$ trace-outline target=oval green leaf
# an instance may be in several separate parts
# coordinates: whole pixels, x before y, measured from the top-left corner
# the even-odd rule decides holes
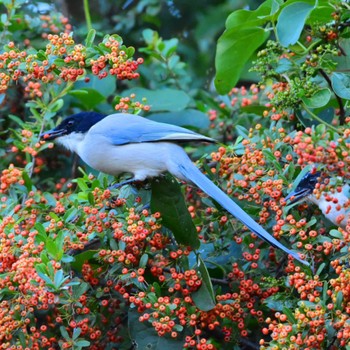
[[[350,98],[350,77],[348,74],[340,73],[333,73],[331,79],[332,86],[333,90],[337,96],[349,100]]]
[[[170,175],[166,175],[166,176],[152,180],[151,187],[152,185],[152,191],[151,206],[152,212],[161,212],[162,224],[170,230],[172,231],[177,242],[196,249],[200,246],[200,240],[199,242],[197,231],[187,208],[180,186],[174,177]]]
[[[278,38],[283,47],[287,47],[292,44],[295,44],[298,40],[304,27],[306,21],[312,10],[314,6],[308,3],[304,2],[296,2],[284,7],[279,16],[278,21],[276,28]]]
[[[328,103],[330,99],[332,94],[329,88],[323,88],[315,93],[313,96],[309,97],[302,97],[302,100],[307,107],[310,108],[319,108],[324,106]]]
[[[218,41],[215,60],[216,73],[215,82],[215,87],[220,94],[226,94],[235,86],[238,81],[245,64],[252,55],[267,39],[269,35],[264,29],[257,27],[250,28],[234,27],[235,28],[228,29],[222,34]]]
[[[173,112],[177,111],[181,111],[185,109],[189,104],[191,100],[188,94],[183,91],[175,89],[171,89],[167,88],[165,89],[151,90],[143,88],[132,88],[134,89],[127,90],[123,92],[122,96],[128,96],[133,93],[136,95],[135,101],[142,103],[145,103],[141,100],[146,97],[146,104],[151,106],[151,112],[169,111]]]
[[[195,304],[200,310],[204,311],[208,311],[214,308],[216,304],[215,295],[213,287],[208,270],[204,262],[200,256],[198,256],[198,260],[197,262],[198,268],[201,274],[202,280],[202,284],[196,292],[192,293],[192,297]]]

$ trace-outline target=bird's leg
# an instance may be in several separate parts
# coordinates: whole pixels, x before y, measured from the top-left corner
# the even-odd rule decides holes
[[[125,185],[133,183],[136,183],[134,182],[138,180],[133,179],[135,178],[130,178],[130,179],[117,183],[108,187],[109,190],[116,189],[124,186]]]
[[[117,183],[108,187],[109,190],[120,188],[124,186],[125,185],[129,184],[136,185],[141,185],[141,186],[149,184],[147,179],[142,181],[138,180],[137,180],[134,178],[130,178],[130,179]],[[140,186],[136,186],[138,187]]]

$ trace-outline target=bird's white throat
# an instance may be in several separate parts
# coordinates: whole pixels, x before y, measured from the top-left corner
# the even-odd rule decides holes
[[[75,152],[79,154],[78,150],[81,143],[84,139],[85,138],[85,134],[83,133],[77,133],[73,132],[69,134],[64,136],[58,137],[56,140],[58,143],[62,145],[69,150],[73,152]]]

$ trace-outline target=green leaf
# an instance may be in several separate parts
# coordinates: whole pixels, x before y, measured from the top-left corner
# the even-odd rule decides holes
[[[36,236],[37,239],[38,237],[38,235],[41,241],[45,242],[47,238],[47,234],[45,229],[42,223],[38,222],[36,222],[34,226],[38,233]]]
[[[338,38],[338,44],[340,48],[341,46],[343,53],[344,51],[344,55],[338,56],[332,56],[332,62],[335,64],[338,71],[346,71],[350,65],[350,39],[348,38]]]
[[[133,343],[135,348],[139,349],[150,350],[182,350],[183,348],[184,339],[181,339],[181,336],[176,339],[172,339],[167,337],[159,337],[152,327],[149,323],[139,321],[140,314],[136,311],[129,309],[128,316],[128,329],[130,338]]]
[[[283,0],[274,0],[272,1],[271,10],[271,15],[272,15],[278,12],[280,8],[281,5],[283,5]]]
[[[278,40],[279,40],[282,46],[287,47],[292,44],[295,44],[298,40],[304,27],[305,23],[307,19],[314,7],[314,6],[308,3],[304,2],[295,2],[283,8],[279,16],[276,28]]]
[[[283,170],[281,165],[277,160],[275,156],[271,150],[266,148],[267,149],[263,149],[262,151],[267,160],[272,163],[277,170],[281,172]]]
[[[16,123],[22,128],[25,128],[26,126],[25,122],[23,121],[17,116],[10,114],[7,116]],[[5,98],[6,94],[2,94],[4,95],[0,95],[0,96],[4,96]],[[0,102],[1,104],[1,100]]]
[[[312,25],[316,22],[317,23],[328,23],[331,16],[334,11],[334,8],[332,3],[328,0],[319,0],[318,2],[318,6],[314,8],[314,9],[311,13],[306,23]]]
[[[163,41],[164,47],[162,50],[162,54],[167,58],[168,58],[176,51],[178,44],[178,39],[176,38],[171,38],[171,39]]]
[[[227,19],[225,25],[226,29],[228,29],[239,26],[251,27],[260,26],[264,24],[268,20],[264,17],[266,17],[272,13],[273,9],[274,0],[267,0],[262,3],[257,9],[252,11],[244,10],[237,10],[230,14]]]
[[[45,237],[47,237],[46,231],[45,228],[41,222],[36,222],[34,226],[37,231],[38,229],[39,234],[40,234]]]
[[[1,14],[0,18],[0,22],[4,24],[6,24],[8,20],[8,18],[7,14],[3,13],[4,14]],[[2,95],[5,96],[5,95],[6,94]]]
[[[63,253],[63,249],[57,245],[55,240],[48,238],[46,239],[45,248],[46,250],[49,255],[57,261],[59,261],[62,257]]]
[[[327,301],[329,297],[327,293],[328,289],[328,281],[325,281],[323,285],[322,301],[325,306],[327,302]]]
[[[320,123],[318,120],[313,119],[311,115],[307,112],[305,110],[295,109],[295,114],[299,120],[304,126],[305,127],[309,127],[316,126],[316,128],[325,128],[325,125]],[[323,109],[319,112],[318,113],[318,117],[322,120],[327,123],[331,123],[334,117],[335,113],[334,108],[330,107]],[[321,129],[316,129],[317,133],[321,133]]]
[[[160,296],[162,295],[161,289],[160,285],[156,282],[154,282],[152,286],[153,286],[155,293],[155,295],[159,297]]]
[[[286,58],[283,58],[279,60],[276,68],[275,71],[280,74],[284,73],[290,70],[292,67],[293,66],[292,61]]]
[[[38,274],[40,278],[44,280],[48,286],[53,286],[53,282],[47,274],[37,271],[37,275]]]
[[[57,287],[55,288],[59,288],[63,282],[64,281],[64,277],[62,269],[58,270],[55,274],[54,279],[54,285]]]
[[[150,29],[144,29],[142,33],[143,38],[147,44],[151,44],[156,41],[157,41],[159,37],[157,32]]]
[[[282,311],[285,307],[289,307],[290,308],[294,307],[292,300],[286,299],[281,300],[278,296],[273,295],[265,299],[263,302],[268,308],[274,310],[278,311]]]
[[[283,312],[287,317],[290,323],[295,324],[297,323],[297,321],[295,317],[290,309],[286,307],[283,307]]]
[[[329,88],[323,88],[315,93],[313,96],[309,97],[302,96],[302,100],[308,108],[319,108],[324,106],[328,103],[330,99],[332,94]]]
[[[55,197],[51,194],[47,192],[43,193],[43,195],[47,202],[47,206],[48,205],[52,207],[54,207],[56,205],[56,201],[57,202]]]
[[[344,240],[344,235],[342,233],[335,229],[333,229],[329,231],[330,235],[338,239],[343,240]]]
[[[80,282],[79,285],[76,285],[72,287],[72,294],[75,299],[77,299],[85,293],[89,288],[89,284],[88,284],[84,282]]]
[[[96,30],[92,29],[91,28],[87,35],[86,40],[86,42],[85,46],[87,47],[91,47],[93,44],[95,38],[96,32]]]
[[[217,91],[221,94],[226,94],[235,86],[238,81],[245,64],[255,51],[262,45],[269,35],[264,29],[257,27],[250,28],[240,27],[233,27],[235,28],[226,29],[225,31],[218,40],[215,61],[216,72],[215,83]]]
[[[151,90],[143,88],[135,88],[123,91],[123,96],[128,96],[133,93],[136,95],[135,101],[146,104],[151,106],[151,110],[154,112],[163,111],[181,111],[185,109],[189,104],[191,100],[188,94],[181,90],[167,88],[165,89]],[[146,102],[142,102],[143,97],[147,99]]]
[[[94,90],[106,98],[114,94],[117,85],[115,76],[109,75],[105,78],[101,79],[98,78],[98,76],[92,74],[88,74],[89,81],[87,82],[84,80],[80,80],[75,83],[74,87],[76,90],[72,90],[71,92],[78,90],[81,91],[85,91],[85,89],[88,93],[91,89]]]
[[[43,50],[39,50],[37,53],[37,58],[41,61],[47,60],[47,57],[44,51]]]
[[[81,331],[81,328],[74,328],[73,332],[72,339],[75,340],[78,338],[81,333],[82,329]]]
[[[202,280],[202,284],[196,292],[192,293],[192,297],[195,304],[200,310],[204,311],[208,311],[214,308],[216,304],[215,295],[210,277],[210,276],[204,262],[198,254],[198,262],[197,262],[199,270],[201,274]]]
[[[60,329],[62,335],[66,340],[70,340],[71,339],[65,327],[63,326],[61,326]]]
[[[57,222],[61,220],[60,219],[54,212],[50,212],[49,215],[49,216]]]
[[[45,251],[42,251],[40,255],[40,260],[41,258],[42,263],[47,264],[51,261],[50,260]]]
[[[13,6],[17,8],[24,4],[25,2],[26,4],[26,0],[14,0],[16,1],[12,1]]]
[[[173,125],[194,127],[200,129],[204,129],[208,128],[210,123],[209,120],[208,115],[204,113],[197,110],[190,109],[186,109],[180,112],[157,113],[147,116],[147,119],[150,119],[154,121],[171,124]]]
[[[31,179],[27,173],[28,172],[23,171],[22,176],[23,176],[24,184],[25,186],[29,193],[32,189],[33,185]]]
[[[87,261],[89,261],[94,258],[94,256],[97,252],[97,250],[88,250],[76,255],[75,257],[75,261],[71,263],[72,268],[77,271],[81,271],[82,269],[82,265]]]
[[[45,275],[47,274],[47,269],[46,271],[45,264],[43,263],[41,263],[36,265],[35,264],[35,268],[38,273],[41,273]]]
[[[85,179],[79,178],[77,179],[76,180],[76,181],[78,185],[79,188],[83,191],[84,191],[84,192],[89,190],[89,188],[85,181],[83,180]]]
[[[236,27],[238,23],[243,25],[247,27],[258,26],[259,26],[265,22],[265,20],[261,18],[258,17],[254,11],[244,10],[237,10],[230,14],[227,19],[225,25],[226,29],[228,29]]]
[[[56,112],[62,108],[64,104],[64,103],[63,99],[59,99],[53,103],[50,108],[51,113],[52,112]]]
[[[316,275],[318,275],[319,276],[325,267],[327,265],[325,263],[321,263],[321,264],[317,270]]]
[[[66,211],[64,215],[63,220],[65,222],[69,222],[76,218],[79,211],[77,208],[73,207],[72,207]]]
[[[93,196],[92,192],[88,192],[88,200],[90,204],[90,205],[94,205],[95,204],[94,195]]]
[[[143,268],[146,267],[148,260],[148,253],[147,255],[146,253],[142,255],[140,259],[139,266],[139,267]]]
[[[86,89],[76,90],[70,90],[69,94],[77,98],[83,105],[86,109],[91,109],[97,106],[97,105],[105,100],[105,97],[98,91],[94,89],[88,88],[84,88]]]
[[[216,70],[217,72],[215,82],[216,87],[219,93],[224,94],[234,87],[252,55],[257,48],[268,38],[269,34],[260,27],[268,21],[268,18],[272,12],[273,0],[267,0],[257,9],[253,11],[241,10],[236,11],[229,15],[226,22],[226,30],[218,40],[216,58]]]
[[[340,290],[337,294],[336,298],[335,307],[336,310],[342,310],[343,296],[343,294]]]
[[[75,346],[84,347],[90,346],[91,343],[89,341],[85,340],[79,340],[74,343]]]
[[[153,213],[160,212],[162,219],[162,224],[172,231],[177,242],[186,246],[190,246],[194,249],[198,248],[200,244],[197,231],[187,208],[180,186],[177,182],[174,177],[168,174],[166,176],[152,180],[152,189],[151,208]]]
[[[342,98],[349,100],[350,98],[350,75],[342,73],[333,73],[331,79],[332,87],[335,94]]]

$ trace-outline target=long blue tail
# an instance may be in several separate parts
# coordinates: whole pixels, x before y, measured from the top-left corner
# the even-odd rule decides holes
[[[297,253],[290,250],[283,245],[272,236],[261,226],[257,223],[242,209],[209,179],[195,166],[191,163],[187,163],[185,164],[180,164],[178,170],[183,176],[183,177],[192,182],[208,195],[220,204],[224,208],[239,220],[253,232],[261,238],[273,246],[282,250],[297,260],[305,265],[309,265],[309,263],[300,259]]]

